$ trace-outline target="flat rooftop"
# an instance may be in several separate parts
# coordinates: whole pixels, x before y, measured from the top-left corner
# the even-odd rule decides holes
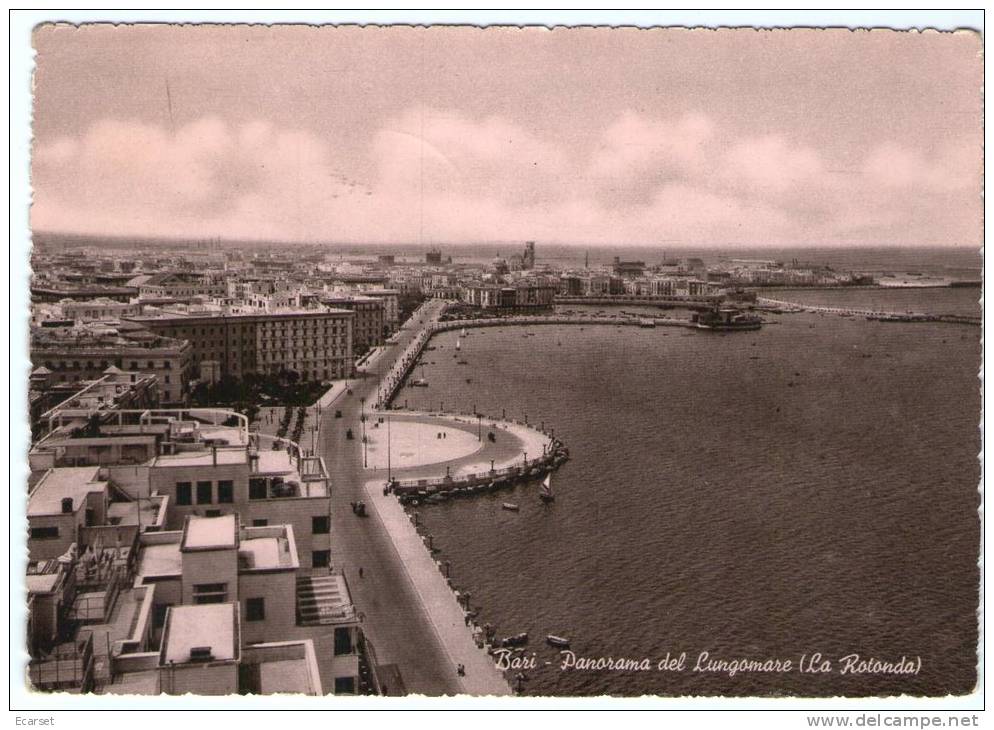
[[[156,524],[164,497],[152,497],[130,502],[113,502],[108,505],[107,517],[110,524],[125,525],[139,525],[146,527]]]
[[[237,604],[230,603],[174,606],[169,608],[164,634],[163,646],[160,655],[160,664],[167,665],[171,663],[183,664],[190,662],[190,650],[196,647],[210,647],[214,661],[234,660],[237,656],[236,617]]]
[[[284,535],[277,536],[252,537],[253,528],[246,529],[240,542],[238,552],[239,570],[262,570],[295,569],[299,566],[296,554],[296,546],[292,536],[292,528],[287,526],[283,529]]]
[[[150,578],[172,576],[182,576],[182,558],[178,541],[172,543],[143,545],[140,550],[137,574],[143,578]]]
[[[29,517],[62,514],[62,498],[72,498],[74,512],[80,508],[88,493],[107,489],[107,482],[97,480],[99,466],[87,466],[85,467],[64,467],[52,468],[42,476],[34,490],[29,494],[27,513]]]
[[[258,453],[258,463],[257,472],[265,474],[286,474],[295,473],[296,469],[292,459],[284,450],[268,450],[260,449]]]
[[[61,577],[59,573],[49,573],[47,574],[26,575],[25,580],[25,585],[29,593],[47,593],[53,590]]]
[[[239,527],[236,514],[228,514],[216,517],[203,517],[192,515],[188,517],[184,526],[181,550],[201,550],[234,548],[238,545]]]
[[[203,450],[191,451],[157,456],[153,463],[153,467],[203,467],[215,465],[215,455],[210,448]],[[219,447],[216,453],[216,465],[234,465],[247,463],[247,455],[244,448],[229,448]]]

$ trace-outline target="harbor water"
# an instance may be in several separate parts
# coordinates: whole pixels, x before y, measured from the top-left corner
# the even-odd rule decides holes
[[[492,623],[499,637],[528,632],[536,667],[525,671],[524,692],[533,695],[866,695],[966,693],[976,682],[979,522],[980,328],[963,325],[877,322],[810,313],[775,315],[761,331],[721,334],[669,328],[513,326],[440,334],[424,357],[427,388],[403,388],[397,401],[418,409],[474,410],[543,424],[566,442],[573,457],[553,477],[556,502],[543,505],[536,484],[417,509],[458,589],[469,592],[480,623]],[[692,671],[702,651],[719,660],[792,660],[818,653],[833,663],[829,672]],[[900,309],[976,314],[978,289],[934,289],[897,293]],[[651,659],[653,670],[562,670],[560,650],[544,644],[547,633],[567,637],[577,658]],[[889,662],[921,659],[918,673],[842,673],[842,659],[853,654]],[[851,299],[830,292],[831,303],[856,305],[891,293],[851,291]],[[687,654],[684,670],[658,671],[658,660]],[[505,500],[521,505],[517,513],[500,509]],[[460,358],[453,357],[456,338],[461,338]]]

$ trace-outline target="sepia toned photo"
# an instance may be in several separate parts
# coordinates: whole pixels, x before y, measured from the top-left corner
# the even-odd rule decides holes
[[[12,602],[26,602],[27,620],[12,637],[29,694],[100,696],[258,695],[404,697],[842,698],[961,697],[978,692],[981,588],[983,39],[978,31],[810,29],[49,23],[34,27],[30,167],[30,304],[24,349],[28,399],[10,408],[31,430],[27,462],[26,507],[12,510],[12,535],[23,534],[27,565],[13,564]]]

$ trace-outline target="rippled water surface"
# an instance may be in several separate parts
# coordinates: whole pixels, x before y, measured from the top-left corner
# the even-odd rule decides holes
[[[457,587],[470,592],[481,617],[502,635],[529,632],[539,668],[528,671],[525,691],[533,695],[752,694],[847,695],[968,692],[976,681],[979,520],[979,328],[957,325],[899,324],[804,314],[783,316],[756,333],[715,334],[670,328],[542,327],[471,330],[461,343],[467,366],[452,357],[457,332],[439,336],[424,373],[431,387],[404,389],[400,397],[412,406],[471,410],[546,423],[568,444],[573,458],[553,476],[557,502],[544,507],[533,483],[511,491],[419,508],[423,519],[451,568]],[[685,672],[559,671],[557,651],[543,643],[547,633],[569,637],[577,656],[652,658],[688,654]],[[690,671],[702,650],[717,658],[792,659],[817,651],[833,661],[833,673],[711,674]],[[853,653],[890,660],[921,656],[921,673],[905,676],[841,675],[837,658]],[[915,292],[926,311],[957,305],[964,295],[953,290]],[[521,505],[517,514],[499,508],[508,499]]]

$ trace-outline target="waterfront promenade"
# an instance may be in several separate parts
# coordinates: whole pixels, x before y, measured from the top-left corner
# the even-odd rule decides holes
[[[395,411],[386,413],[378,412],[367,423],[367,469],[386,478],[388,467],[393,478],[406,480],[442,477],[447,474],[453,478],[521,465],[527,455],[530,462],[543,455],[552,447],[552,439],[538,430],[518,423],[467,414],[438,414]]]
[[[362,441],[358,438],[361,413],[369,413],[382,377],[414,337],[421,335],[426,325],[439,318],[445,303],[433,300],[422,307],[403,328],[397,344],[380,349],[364,363],[350,385],[352,393],[347,392],[330,408],[321,408],[319,451],[325,460],[332,482],[333,567],[347,575],[357,609],[361,612],[365,634],[374,647],[380,665],[395,665],[404,688],[387,687],[387,694],[402,692],[435,696],[459,694],[468,690],[463,682],[472,678],[467,662],[467,677],[459,677],[452,657],[462,655],[445,644],[437,626],[445,622],[431,614],[435,609],[417,589],[421,576],[410,571],[406,563],[430,558],[423,544],[409,555],[412,547],[395,528],[398,522],[378,517],[380,505],[392,505],[403,514],[400,504],[369,499],[365,485],[372,479],[363,465]],[[355,516],[349,503],[364,499],[369,506],[369,518]],[[482,694],[505,694],[509,691],[502,679]],[[352,440],[345,438],[348,428],[357,436]],[[342,418],[336,418],[334,410],[342,410]],[[383,487],[379,477],[373,482]],[[476,683],[483,674],[471,679]]]
[[[456,675],[460,693],[478,696],[511,694],[509,685],[488,654],[477,646],[464,610],[410,518],[396,498],[383,493],[381,480],[365,482],[366,502],[371,508],[372,516],[390,536],[409,579],[427,613],[435,636],[447,657],[449,666],[463,665],[465,671],[463,676]]]

